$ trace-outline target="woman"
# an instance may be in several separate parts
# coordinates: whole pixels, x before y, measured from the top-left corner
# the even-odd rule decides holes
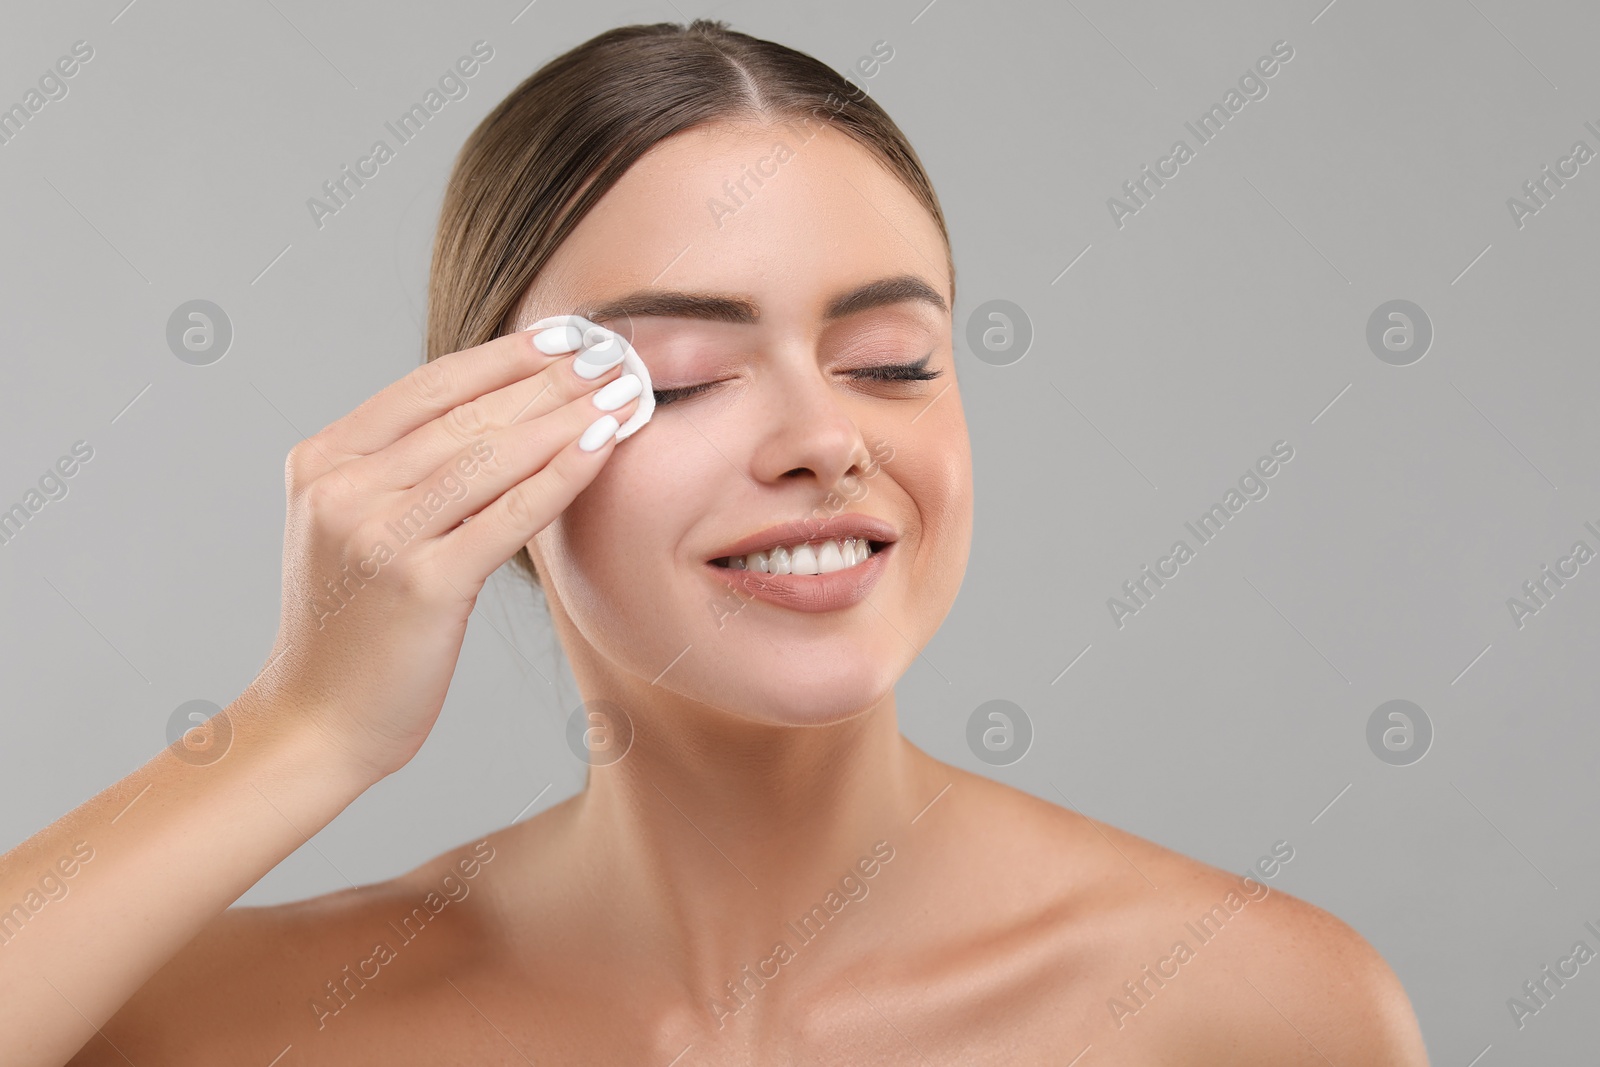
[[[514,91],[473,133],[456,164],[434,249],[427,364],[291,450],[282,621],[269,666],[209,729],[232,731],[222,759],[194,759],[180,743],[4,857],[0,900],[22,899],[53,864],[72,865],[71,897],[30,913],[0,953],[0,1042],[7,1064],[590,1063],[1425,1064],[1413,1012],[1391,970],[1357,933],[1317,908],[927,756],[897,732],[894,686],[952,607],[969,553],[973,500],[970,454],[951,343],[955,275],[942,213],[916,155],[878,105],[811,57],[701,21],[612,30],[555,59]],[[474,602],[489,574],[512,557],[542,591],[588,708],[591,774],[579,795],[388,881],[275,908],[227,905],[368,788],[414,756],[439,713]],[[585,354],[622,349],[615,333],[644,360],[657,407],[637,434],[617,439],[639,398],[600,414],[593,397],[628,374],[614,363],[593,377],[575,372]]]

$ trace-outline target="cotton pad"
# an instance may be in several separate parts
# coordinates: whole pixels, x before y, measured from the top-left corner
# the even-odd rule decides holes
[[[623,355],[622,372],[636,374],[642,382],[642,390],[638,398],[635,412],[619,428],[614,437],[619,443],[651,420],[655,405],[651,378],[647,367],[626,338],[587,319],[576,315],[560,315],[541,319],[525,328],[535,331],[557,326],[575,326],[582,334],[584,348],[594,348],[609,343],[620,345]]]

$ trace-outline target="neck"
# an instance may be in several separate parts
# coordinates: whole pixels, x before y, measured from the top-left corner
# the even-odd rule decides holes
[[[834,922],[858,928],[850,943],[871,931],[860,903],[878,887],[891,883],[871,861],[892,855],[912,818],[938,790],[935,762],[899,735],[893,692],[858,716],[819,727],[767,724],[684,701],[660,689],[645,688],[628,706],[650,711],[631,716],[633,736],[625,755],[608,764],[593,764],[571,826],[591,885],[615,920],[615,935],[625,944],[650,947],[651,966],[663,968],[660,979],[701,1005],[722,1002],[731,1013],[761,1001],[754,972],[794,972],[788,963],[769,962],[781,941],[795,956],[818,961],[839,938],[820,936]]]

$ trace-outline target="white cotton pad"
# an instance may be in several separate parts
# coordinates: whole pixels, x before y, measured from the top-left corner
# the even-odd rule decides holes
[[[625,337],[578,315],[560,315],[541,319],[525,328],[534,331],[562,325],[576,327],[582,335],[584,347],[593,348],[609,342],[620,345],[623,353],[622,372],[636,374],[643,384],[634,414],[621,425],[614,436],[616,441],[624,440],[651,420],[655,406],[652,383],[648,368]]]

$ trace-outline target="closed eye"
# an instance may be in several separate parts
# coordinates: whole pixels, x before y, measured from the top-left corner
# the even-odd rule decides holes
[[[669,404],[677,400],[692,396],[709,389],[716,382],[710,382],[693,386],[666,390],[657,389],[652,391],[657,405]]]
[[[928,365],[932,353],[916,362],[908,364],[884,365],[861,368],[850,372],[861,379],[883,381],[928,381],[939,377],[943,374],[943,370],[929,370]],[[653,394],[658,405],[671,403],[703,392],[718,383],[708,382],[692,386],[662,390],[653,390]]]
[[[928,370],[928,364],[931,357],[931,353],[917,362],[909,364],[875,366],[860,369],[852,373],[868,379],[906,381],[923,381],[932,380],[942,375],[943,370]]]

